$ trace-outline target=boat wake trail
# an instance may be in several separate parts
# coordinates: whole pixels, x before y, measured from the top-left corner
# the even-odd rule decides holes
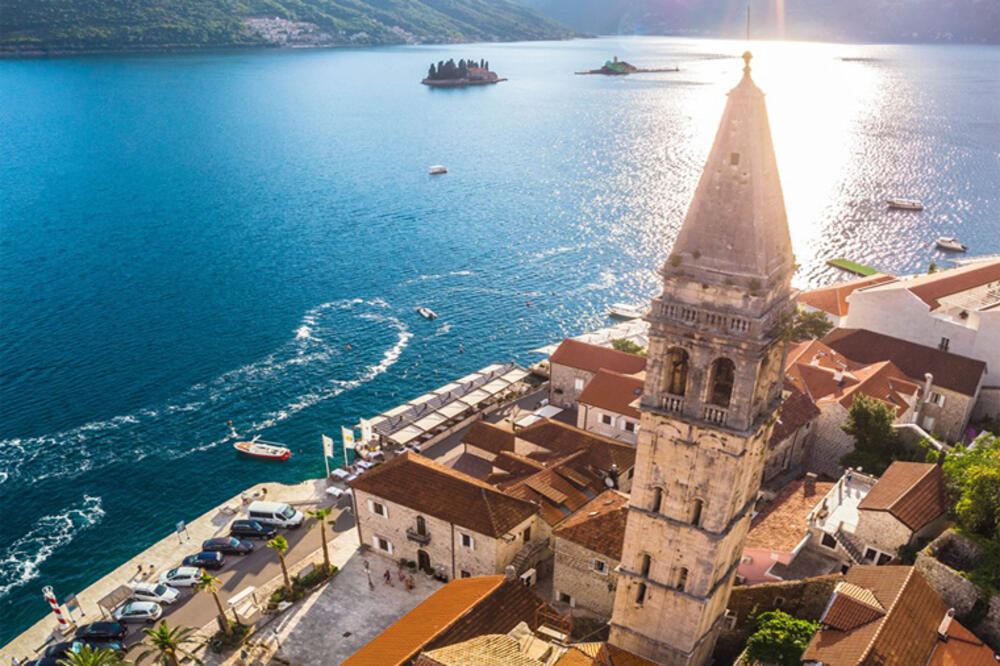
[[[99,523],[105,515],[100,497],[84,496],[83,501],[78,505],[67,508],[58,513],[41,517],[29,532],[16,540],[0,553],[0,600],[12,590],[38,577],[40,565],[58,549],[70,543],[79,532]]]
[[[394,316],[386,301],[353,299],[324,303],[306,312],[288,341],[266,357],[194,386],[164,403],[64,431],[28,438],[13,438],[0,441],[0,484],[7,485],[16,481],[32,483],[51,478],[71,478],[123,461],[137,461],[152,456],[162,459],[177,459],[231,441],[224,424],[232,418],[241,436],[249,437],[273,426],[306,409],[370,382],[391,367],[404,351],[412,335],[404,323]]]

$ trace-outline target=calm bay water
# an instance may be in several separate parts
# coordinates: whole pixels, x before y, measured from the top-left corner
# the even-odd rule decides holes
[[[494,361],[534,360],[527,350],[604,324],[607,303],[648,299],[695,185],[729,89],[740,77],[742,43],[658,38],[610,38],[572,42],[318,51],[0,61],[0,608],[0,644],[46,613],[39,587],[51,583],[59,596],[75,592],[188,519],[253,483],[322,475],[319,437]],[[753,44],[755,80],[766,91],[802,287],[835,279],[823,260],[841,255],[893,271],[921,270],[940,256],[931,245],[937,235],[957,235],[977,253],[1000,252],[1000,47],[967,47]],[[417,83],[432,60],[484,56],[508,82],[488,88],[430,91]],[[238,460],[227,444],[227,418],[243,432],[289,443],[295,456],[278,466]],[[573,76],[614,55],[646,67],[678,64],[680,72],[616,78]],[[885,211],[885,196],[913,196],[927,203],[922,215]],[[413,313],[417,304],[430,306],[442,316],[428,323]],[[431,179],[425,168],[446,163],[450,174]]]

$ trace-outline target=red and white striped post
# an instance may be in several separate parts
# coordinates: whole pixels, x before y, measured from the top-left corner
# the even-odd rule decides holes
[[[59,623],[59,628],[62,633],[66,633],[70,628],[71,624],[63,615],[59,604],[54,594],[52,586],[46,586],[41,589],[46,600],[49,604]]]

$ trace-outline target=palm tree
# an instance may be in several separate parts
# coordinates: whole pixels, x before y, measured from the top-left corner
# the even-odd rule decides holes
[[[267,546],[277,551],[278,553],[283,574],[285,587],[290,589],[292,585],[288,572],[285,559],[285,554],[289,547],[287,540],[282,536],[277,536],[267,542]]]
[[[225,634],[230,634],[232,630],[230,625],[220,598],[218,593],[219,579],[215,577],[203,570],[200,578],[197,584],[197,588],[202,591],[212,594],[222,621],[222,629]]]
[[[202,643],[194,637],[195,629],[188,627],[179,627],[169,628],[164,619],[155,629],[144,628],[143,632],[146,636],[141,644],[146,648],[136,659],[136,664],[140,664],[149,657],[153,657],[155,662],[164,666],[179,666],[179,658],[191,659],[198,664],[203,663],[187,646],[196,647]]]
[[[328,546],[325,534],[325,519],[331,515],[333,509],[329,508],[320,508],[306,512],[308,516],[316,519],[319,525],[324,559],[324,572],[329,573],[331,569],[331,564],[328,550]]]
[[[128,663],[114,650],[110,648],[94,648],[89,645],[82,645],[78,651],[71,651],[63,658],[58,661],[59,666],[124,666]]]

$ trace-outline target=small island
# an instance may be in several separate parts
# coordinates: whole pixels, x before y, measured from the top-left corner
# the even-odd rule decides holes
[[[424,85],[435,87],[456,87],[495,84],[508,79],[498,77],[496,73],[490,70],[488,61],[481,59],[480,61],[460,59],[457,65],[452,58],[447,61],[439,61],[436,66],[432,62],[428,72],[428,76],[421,81]]]
[[[667,68],[645,69],[638,68],[631,64],[623,60],[619,61],[616,55],[612,60],[608,61],[599,69],[574,72],[579,75],[598,74],[613,76],[622,76],[634,73],[675,72],[679,72],[679,67]]]

